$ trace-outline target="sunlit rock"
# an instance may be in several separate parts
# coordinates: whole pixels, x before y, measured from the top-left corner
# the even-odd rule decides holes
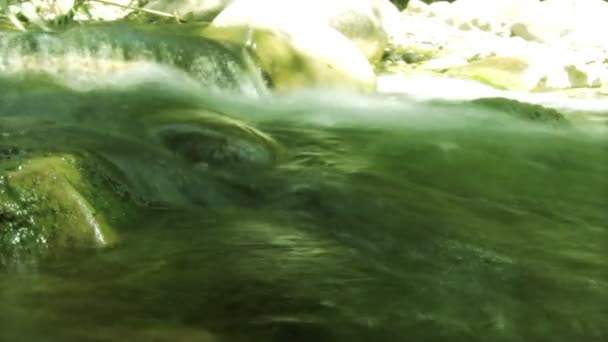
[[[242,44],[249,47],[259,65],[266,73],[275,90],[284,91],[307,87],[348,89],[358,91],[373,91],[375,87],[375,76],[371,66],[364,55],[350,40],[320,19],[313,19],[309,16],[295,11],[286,4],[276,4],[273,11],[268,11],[260,2],[237,1],[223,11],[205,31],[204,35]]]
[[[13,168],[2,172],[0,179],[0,267],[26,262],[35,262],[38,258],[55,255],[66,250],[82,248],[98,248],[113,244],[116,240],[116,236],[106,216],[94,207],[92,200],[98,203],[109,200],[107,190],[101,190],[87,180],[79,168],[77,159],[69,155],[34,158],[23,163],[16,163]],[[103,205],[111,205],[109,201]]]
[[[549,0],[538,2],[536,6],[517,17],[512,29],[513,34],[528,40],[546,43],[556,43],[577,46],[595,44],[606,45],[605,41],[598,32],[602,32],[608,27],[605,19],[608,14],[608,3],[601,0]],[[569,35],[576,32],[585,32],[583,41],[568,40]]]
[[[373,64],[380,59],[390,36],[399,30],[398,24],[399,20],[399,13],[396,7],[386,0],[340,0],[328,1],[316,0],[306,2],[307,11],[312,11],[311,16],[319,16],[329,23],[333,27],[351,40],[364,54]]]
[[[476,80],[495,87],[499,89],[520,90],[532,90],[536,88],[543,75],[537,74],[527,61],[518,58],[496,57],[492,57],[482,60],[473,62],[465,66],[451,69],[447,72],[450,75]]]
[[[211,21],[227,6],[234,0],[213,0],[209,1],[191,0],[151,0],[145,7],[145,8],[176,15],[178,17],[183,19],[201,21]]]
[[[430,60],[423,64],[422,67],[423,69],[432,70],[436,70],[440,71],[445,69],[449,69],[457,67],[462,67],[468,64],[468,61],[460,56],[454,55],[449,55],[447,56],[438,58]]]
[[[481,60],[472,62],[467,65],[451,68],[446,72],[451,75],[477,80],[501,89],[526,91],[541,90],[549,90],[588,87],[600,87],[606,80],[607,75],[606,68],[600,64],[584,64],[561,59],[552,60],[542,55],[537,58],[499,57],[499,56],[486,58]]]
[[[387,0],[334,0],[330,1],[316,0],[303,1],[295,0],[266,0],[253,2],[245,0],[223,0],[205,1],[183,0],[177,1],[155,0],[148,4],[145,8],[166,12],[188,20],[201,21],[211,21],[226,8],[230,6],[228,17],[234,15],[234,8],[245,8],[252,7],[253,13],[266,13],[266,15],[296,17],[303,22],[310,21],[323,21],[350,39],[372,63],[379,60],[389,37],[397,28],[399,13],[396,7]]]
[[[490,32],[500,36],[508,37],[510,34],[510,24],[516,18],[529,11],[534,10],[537,0],[516,0],[512,1],[490,0],[456,0],[450,7],[447,22],[459,28],[476,29],[483,31]]]
[[[410,0],[407,5],[406,9],[403,11],[409,14],[421,14],[426,13],[429,9],[429,5],[424,2],[420,0]]]
[[[591,0],[574,3],[568,0],[556,0],[541,2],[532,0],[504,1],[458,0],[452,3],[446,2],[434,2],[424,10],[415,10],[420,4],[413,3],[411,12],[407,10],[402,13],[401,34],[390,42],[382,68],[394,72],[404,71],[429,70],[461,78],[476,80],[500,89],[523,91],[546,91],[579,88],[599,88],[606,85],[608,72],[608,45],[596,34],[606,25],[598,18],[603,18],[602,13],[608,13],[608,4],[602,1]],[[417,51],[423,49],[426,53],[419,58],[413,59],[398,51]],[[408,65],[400,68],[389,67],[404,62]],[[563,18],[563,13],[570,13],[567,17]]]
[[[426,13],[429,17],[433,17],[444,18],[448,15],[448,11],[449,11],[451,7],[449,2],[443,1],[437,1],[439,2],[434,2],[429,5],[428,10],[430,10]]]

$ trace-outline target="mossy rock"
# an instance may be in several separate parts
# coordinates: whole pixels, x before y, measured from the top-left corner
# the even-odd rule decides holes
[[[498,97],[496,98],[482,98],[473,100],[472,103],[478,105],[497,110],[506,114],[522,119],[559,125],[568,126],[569,122],[558,110],[540,105],[522,102],[511,99]]]
[[[427,47],[411,45],[412,46],[388,46],[382,60],[384,63],[389,62],[394,62],[403,61],[409,64],[414,64],[419,63],[430,60],[436,57],[439,53],[439,49],[429,46]]]
[[[18,166],[4,172],[0,177],[0,268],[23,263],[34,263],[45,257],[50,257],[67,250],[96,248],[108,246],[116,242],[117,237],[107,217],[96,209],[89,198],[93,196],[107,197],[109,193],[90,183],[79,167],[79,160],[71,155],[58,155],[33,158],[22,163]]]
[[[2,19],[0,19],[0,32],[17,32],[19,31],[10,21]]]
[[[481,60],[472,62],[468,65],[448,70],[446,75],[467,79],[475,80],[499,89],[506,90],[512,90],[527,91],[535,89],[538,83],[533,80],[528,80],[526,75],[530,67],[528,63],[518,58],[504,57],[491,57]]]
[[[206,25],[133,25],[123,22],[112,22],[81,25],[73,25],[61,31],[51,33],[34,31],[15,34],[7,41],[8,45],[21,49],[22,57],[28,71],[57,77],[57,71],[93,76],[97,73],[107,74],[145,66],[152,61],[165,68],[176,68],[182,70],[205,86],[239,92],[244,90],[259,93],[266,91],[259,72],[254,66],[249,56],[240,46],[200,36],[200,32]],[[65,61],[68,54],[70,61]]]
[[[367,59],[355,45],[344,36],[330,26],[316,24],[308,27],[311,33],[295,32],[284,32],[262,28],[257,29],[245,25],[227,26],[210,26],[201,31],[201,35],[208,38],[243,46],[250,54],[257,67],[262,70],[266,85],[278,92],[289,92],[305,88],[339,89],[370,93],[376,90],[376,78],[372,67]],[[324,39],[319,40],[311,38],[323,35]]]

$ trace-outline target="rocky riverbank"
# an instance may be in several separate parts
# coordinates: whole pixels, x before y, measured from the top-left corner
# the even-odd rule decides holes
[[[563,96],[600,98],[608,94],[608,45],[599,33],[606,29],[605,17],[608,13],[608,3],[601,0],[520,0],[514,1],[480,0],[432,1],[415,0],[395,3],[408,4],[401,12],[388,0],[327,1],[263,0],[253,2],[241,0],[189,1],[92,1],[72,14],[76,20],[114,20],[128,17],[130,21],[159,21],[163,14],[174,17],[169,19],[197,23],[201,28],[198,34],[229,40],[246,47],[278,90],[292,90],[304,87],[325,87],[372,91],[376,89],[376,76],[389,74],[404,77],[431,75],[454,79],[474,80],[497,89],[524,92],[558,92]],[[43,1],[31,1],[10,7],[8,12],[20,14],[35,22],[29,12],[35,7],[39,19],[52,21],[75,10],[73,1],[58,2],[52,6]]]
[[[608,45],[602,35],[608,4],[600,0],[548,0],[488,1],[478,0],[436,1],[429,4],[416,0],[410,1],[401,13],[388,0],[315,2],[263,1],[253,3],[245,1],[216,1],[212,8],[189,5],[185,2],[157,0],[150,3],[147,7],[174,13],[190,18],[204,18],[212,22],[209,30],[220,36],[230,29],[233,41],[251,47],[259,63],[272,80],[276,90],[292,90],[307,87],[324,87],[396,93],[425,98],[467,99],[486,97],[504,97],[543,105],[576,113],[576,118],[587,117],[587,123],[604,125],[608,120],[605,114],[608,104],[603,101],[608,96]]]

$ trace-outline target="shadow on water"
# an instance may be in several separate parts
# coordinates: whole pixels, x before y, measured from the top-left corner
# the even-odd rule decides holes
[[[24,152],[3,161],[3,171],[31,155],[70,153],[94,160],[113,182],[122,184],[133,204],[132,214],[116,222],[120,243],[104,249],[77,250],[30,267],[5,269],[0,276],[0,341],[579,341],[602,341],[608,339],[608,210],[608,141],[603,134],[530,122],[474,104],[418,103],[394,97],[328,96],[316,93],[277,98],[239,99],[163,78],[150,83],[151,68],[143,82],[111,82],[81,92],[39,75],[0,78],[0,149]],[[182,74],[171,71],[168,75],[177,78]]]

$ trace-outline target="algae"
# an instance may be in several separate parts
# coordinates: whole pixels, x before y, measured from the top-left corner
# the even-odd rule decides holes
[[[537,84],[530,84],[526,79],[526,73],[530,67],[526,62],[516,58],[504,57],[490,57],[483,60],[475,61],[465,66],[451,69],[446,72],[447,75],[468,79],[475,80],[502,90],[530,90],[535,88]]]
[[[54,256],[67,250],[96,248],[109,246],[117,242],[117,235],[112,226],[112,220],[94,205],[106,201],[105,208],[115,206],[118,202],[108,198],[110,192],[90,182],[79,167],[81,161],[72,154],[35,157],[21,163],[16,167],[4,171],[0,177],[0,267],[23,263],[35,263],[41,258]],[[97,199],[91,201],[92,196]]]
[[[482,98],[471,101],[474,104],[480,105],[492,109],[497,110],[508,115],[522,119],[533,121],[555,124],[556,125],[568,126],[569,122],[563,114],[558,110],[540,105],[522,102],[516,100],[505,98],[495,97],[497,98]]]

